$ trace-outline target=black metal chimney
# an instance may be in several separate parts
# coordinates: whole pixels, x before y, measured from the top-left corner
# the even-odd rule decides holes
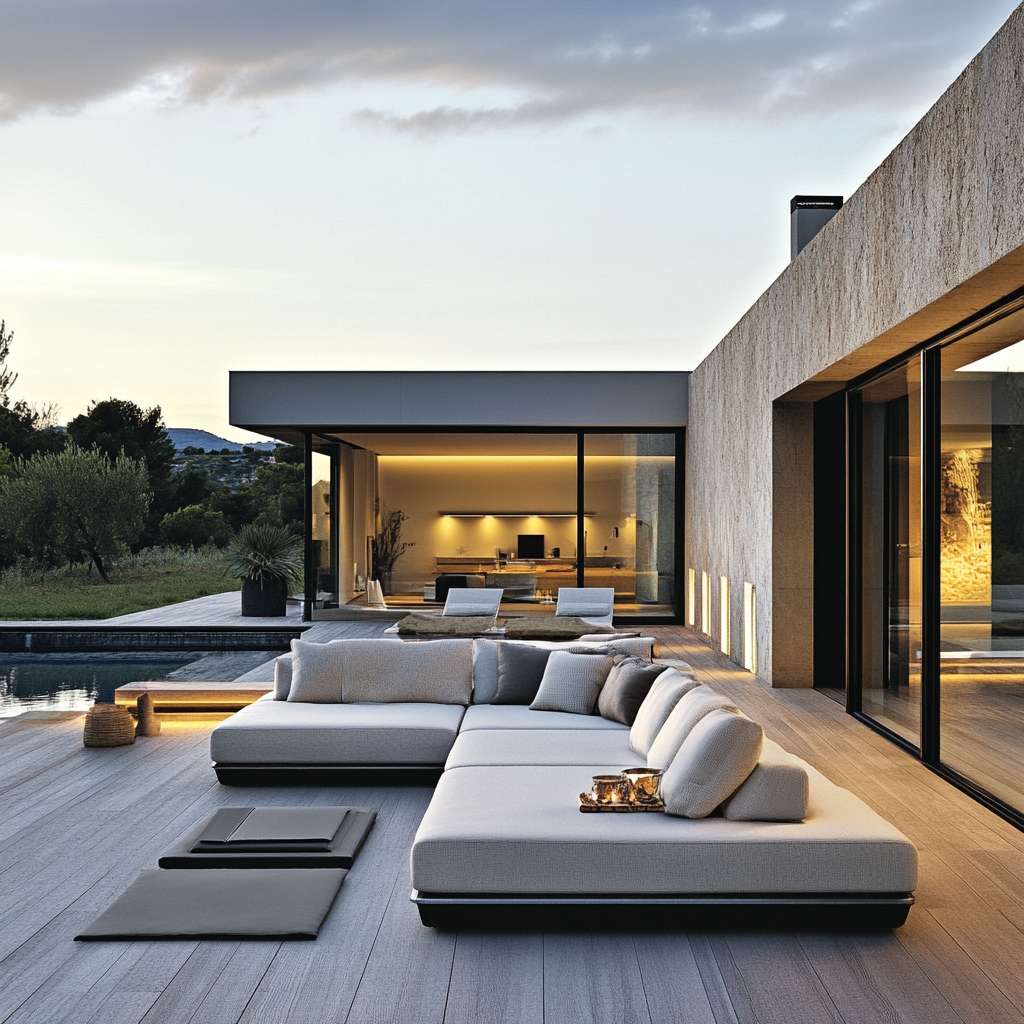
[[[842,206],[844,201],[842,196],[825,196],[795,195],[791,201],[791,261],[801,251]]]

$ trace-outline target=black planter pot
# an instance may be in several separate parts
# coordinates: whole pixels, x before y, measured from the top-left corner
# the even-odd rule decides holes
[[[241,585],[241,616],[279,617],[286,615],[287,585],[284,580],[276,579],[263,582],[246,578]]]

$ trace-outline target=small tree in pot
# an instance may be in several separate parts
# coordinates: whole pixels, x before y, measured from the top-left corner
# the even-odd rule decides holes
[[[289,590],[301,584],[303,577],[302,546],[298,539],[286,528],[266,522],[255,522],[242,527],[228,551],[228,571],[233,577],[241,580],[241,615],[246,616],[285,616]]]
[[[396,561],[410,548],[415,546],[415,542],[402,542],[401,537],[403,525],[409,518],[402,510],[384,511],[380,530],[372,540],[372,558],[374,575],[381,584],[383,592],[387,595],[391,590],[391,580]]]

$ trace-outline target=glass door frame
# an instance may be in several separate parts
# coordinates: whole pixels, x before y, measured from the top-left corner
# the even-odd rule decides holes
[[[941,358],[944,347],[1024,308],[1024,287],[997,301],[954,327],[885,362],[846,384],[846,610],[845,691],[847,712],[915,756],[932,771],[1024,831],[1024,810],[1011,806],[940,760],[941,680],[940,637],[941,622],[940,551],[941,449]],[[920,437],[922,577],[922,627],[920,744],[914,744],[863,711],[861,650],[863,622],[862,583],[863,526],[860,514],[862,496],[861,391],[864,386],[915,360],[920,360],[921,378]]]
[[[685,427],[603,426],[536,427],[532,426],[440,426],[360,425],[342,424],[306,428],[302,430],[304,449],[304,557],[306,582],[303,606],[303,621],[310,621],[316,604],[311,492],[312,478],[312,456],[315,449],[324,444],[335,445],[339,442],[329,434],[346,432],[484,434],[560,434],[576,437],[576,459],[577,553],[584,550],[585,516],[585,434],[653,434],[671,436],[674,440],[675,549],[673,555],[672,615],[631,615],[616,620],[616,624],[655,625],[681,625],[683,621],[683,570],[685,543]],[[339,493],[337,454],[332,453],[332,495]],[[585,559],[577,557],[576,586],[585,587]],[[332,516],[332,545],[336,552],[339,515]]]

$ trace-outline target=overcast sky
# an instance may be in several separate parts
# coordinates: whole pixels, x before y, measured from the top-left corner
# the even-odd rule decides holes
[[[18,397],[57,404],[64,420],[110,394],[162,406],[170,426],[198,426],[237,438],[226,424],[227,371],[232,368],[361,369],[688,369],[695,365],[788,262],[788,199],[797,192],[851,193],[960,72],[1016,6],[1007,0],[888,0],[679,3],[597,0],[502,3],[282,2],[272,0],[0,0],[0,314],[14,330]]]

